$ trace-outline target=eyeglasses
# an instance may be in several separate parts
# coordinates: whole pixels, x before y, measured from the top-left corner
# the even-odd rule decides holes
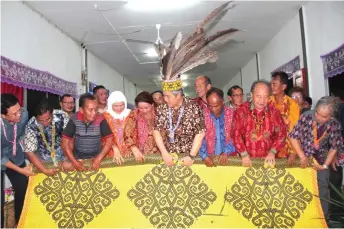
[[[23,107],[22,109],[21,107],[18,111],[12,114],[7,114],[7,116],[15,116],[16,117],[17,116],[21,116],[24,111]]]
[[[302,97],[303,96],[293,95],[292,98],[295,99],[301,99]]]
[[[62,102],[62,103],[70,105],[74,105],[74,102]]]
[[[232,97],[242,97],[244,95],[242,94],[233,94]]]

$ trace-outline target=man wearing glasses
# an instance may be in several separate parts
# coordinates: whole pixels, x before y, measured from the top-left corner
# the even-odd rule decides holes
[[[243,89],[239,86],[238,85],[234,85],[229,89],[227,93],[227,97],[229,101],[226,105],[234,109],[235,109],[245,102],[243,100]]]
[[[66,113],[60,110],[55,110],[50,106],[48,101],[44,99],[37,105],[35,112],[35,116],[31,118],[25,130],[24,145],[24,151],[32,164],[40,171],[49,176],[55,175],[59,171],[58,167],[62,161],[62,169],[69,170],[72,168],[71,163],[64,161],[64,153],[61,147],[61,142],[62,132],[69,120],[69,118]],[[43,163],[45,162],[52,162],[54,166],[53,168],[47,168]]]
[[[61,110],[63,111],[70,117],[74,114],[75,102],[73,97],[69,94],[65,94],[60,98],[60,102]]]
[[[28,112],[23,110],[19,104],[17,98],[11,94],[2,94],[1,97],[1,139],[1,186],[2,186],[1,193],[1,226],[4,227],[4,213],[3,209],[5,200],[4,189],[4,179],[6,174],[12,184],[15,194],[15,219],[18,223],[21,214],[28,182],[27,176],[31,176],[35,174],[31,172],[30,167],[26,166],[24,153],[20,142],[24,134],[24,130],[28,120]]]

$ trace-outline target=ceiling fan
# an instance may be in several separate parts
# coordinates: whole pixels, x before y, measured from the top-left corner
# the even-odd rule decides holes
[[[126,42],[138,43],[143,44],[150,44],[154,45],[153,44],[161,42],[161,43],[163,42],[160,37],[160,32],[161,24],[156,24],[155,26],[157,30],[157,38],[155,42],[142,40],[132,39],[125,39]]]

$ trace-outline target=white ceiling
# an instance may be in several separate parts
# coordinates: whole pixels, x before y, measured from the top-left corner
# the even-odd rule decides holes
[[[180,10],[152,12],[139,12],[128,9],[125,1],[30,1],[26,2],[59,27],[76,41],[82,43],[97,56],[142,89],[151,91],[159,88],[156,83],[159,75],[159,68],[157,63],[144,63],[157,61],[156,57],[149,57],[143,53],[154,46],[148,44],[128,43],[123,43],[120,38],[111,27],[102,14],[109,20],[123,38],[137,39],[155,42],[157,35],[155,24],[163,24],[160,33],[162,40],[171,39],[179,30],[184,34],[192,32],[203,18],[214,9],[223,3],[223,1],[206,1],[198,2],[191,6]],[[234,8],[230,10],[222,20],[210,33],[220,29],[235,28],[246,31],[238,33],[234,36],[235,42],[231,42],[223,47],[219,52],[219,60],[214,64],[207,64],[199,67],[190,72],[184,82],[188,85],[185,89],[187,94],[193,95],[193,81],[199,74],[208,75],[212,80],[214,85],[221,88],[258,52],[272,39],[283,26],[287,22],[298,13],[298,9],[307,2],[293,1],[267,1],[263,2],[255,1],[236,1]],[[135,58],[126,46],[127,45],[134,52]],[[98,10],[94,9],[94,4],[98,5]]]

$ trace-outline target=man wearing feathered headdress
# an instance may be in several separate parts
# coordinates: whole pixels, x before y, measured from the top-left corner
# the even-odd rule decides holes
[[[213,25],[223,17],[228,10],[229,1],[216,9],[199,24],[194,33],[184,40],[179,32],[172,40],[170,46],[165,46],[160,40],[156,44],[156,49],[160,59],[163,93],[166,104],[162,105],[157,108],[156,121],[153,136],[164,160],[165,164],[173,166],[174,162],[171,153],[183,154],[187,155],[181,159],[184,165],[192,165],[194,160],[197,155],[202,143],[205,133],[205,126],[203,114],[201,107],[193,100],[183,95],[182,81],[180,75],[202,64],[209,62],[214,63],[217,59],[217,55],[214,49],[230,40],[232,34],[238,31],[237,29],[231,29],[220,31],[211,36],[207,37],[206,29]]]

